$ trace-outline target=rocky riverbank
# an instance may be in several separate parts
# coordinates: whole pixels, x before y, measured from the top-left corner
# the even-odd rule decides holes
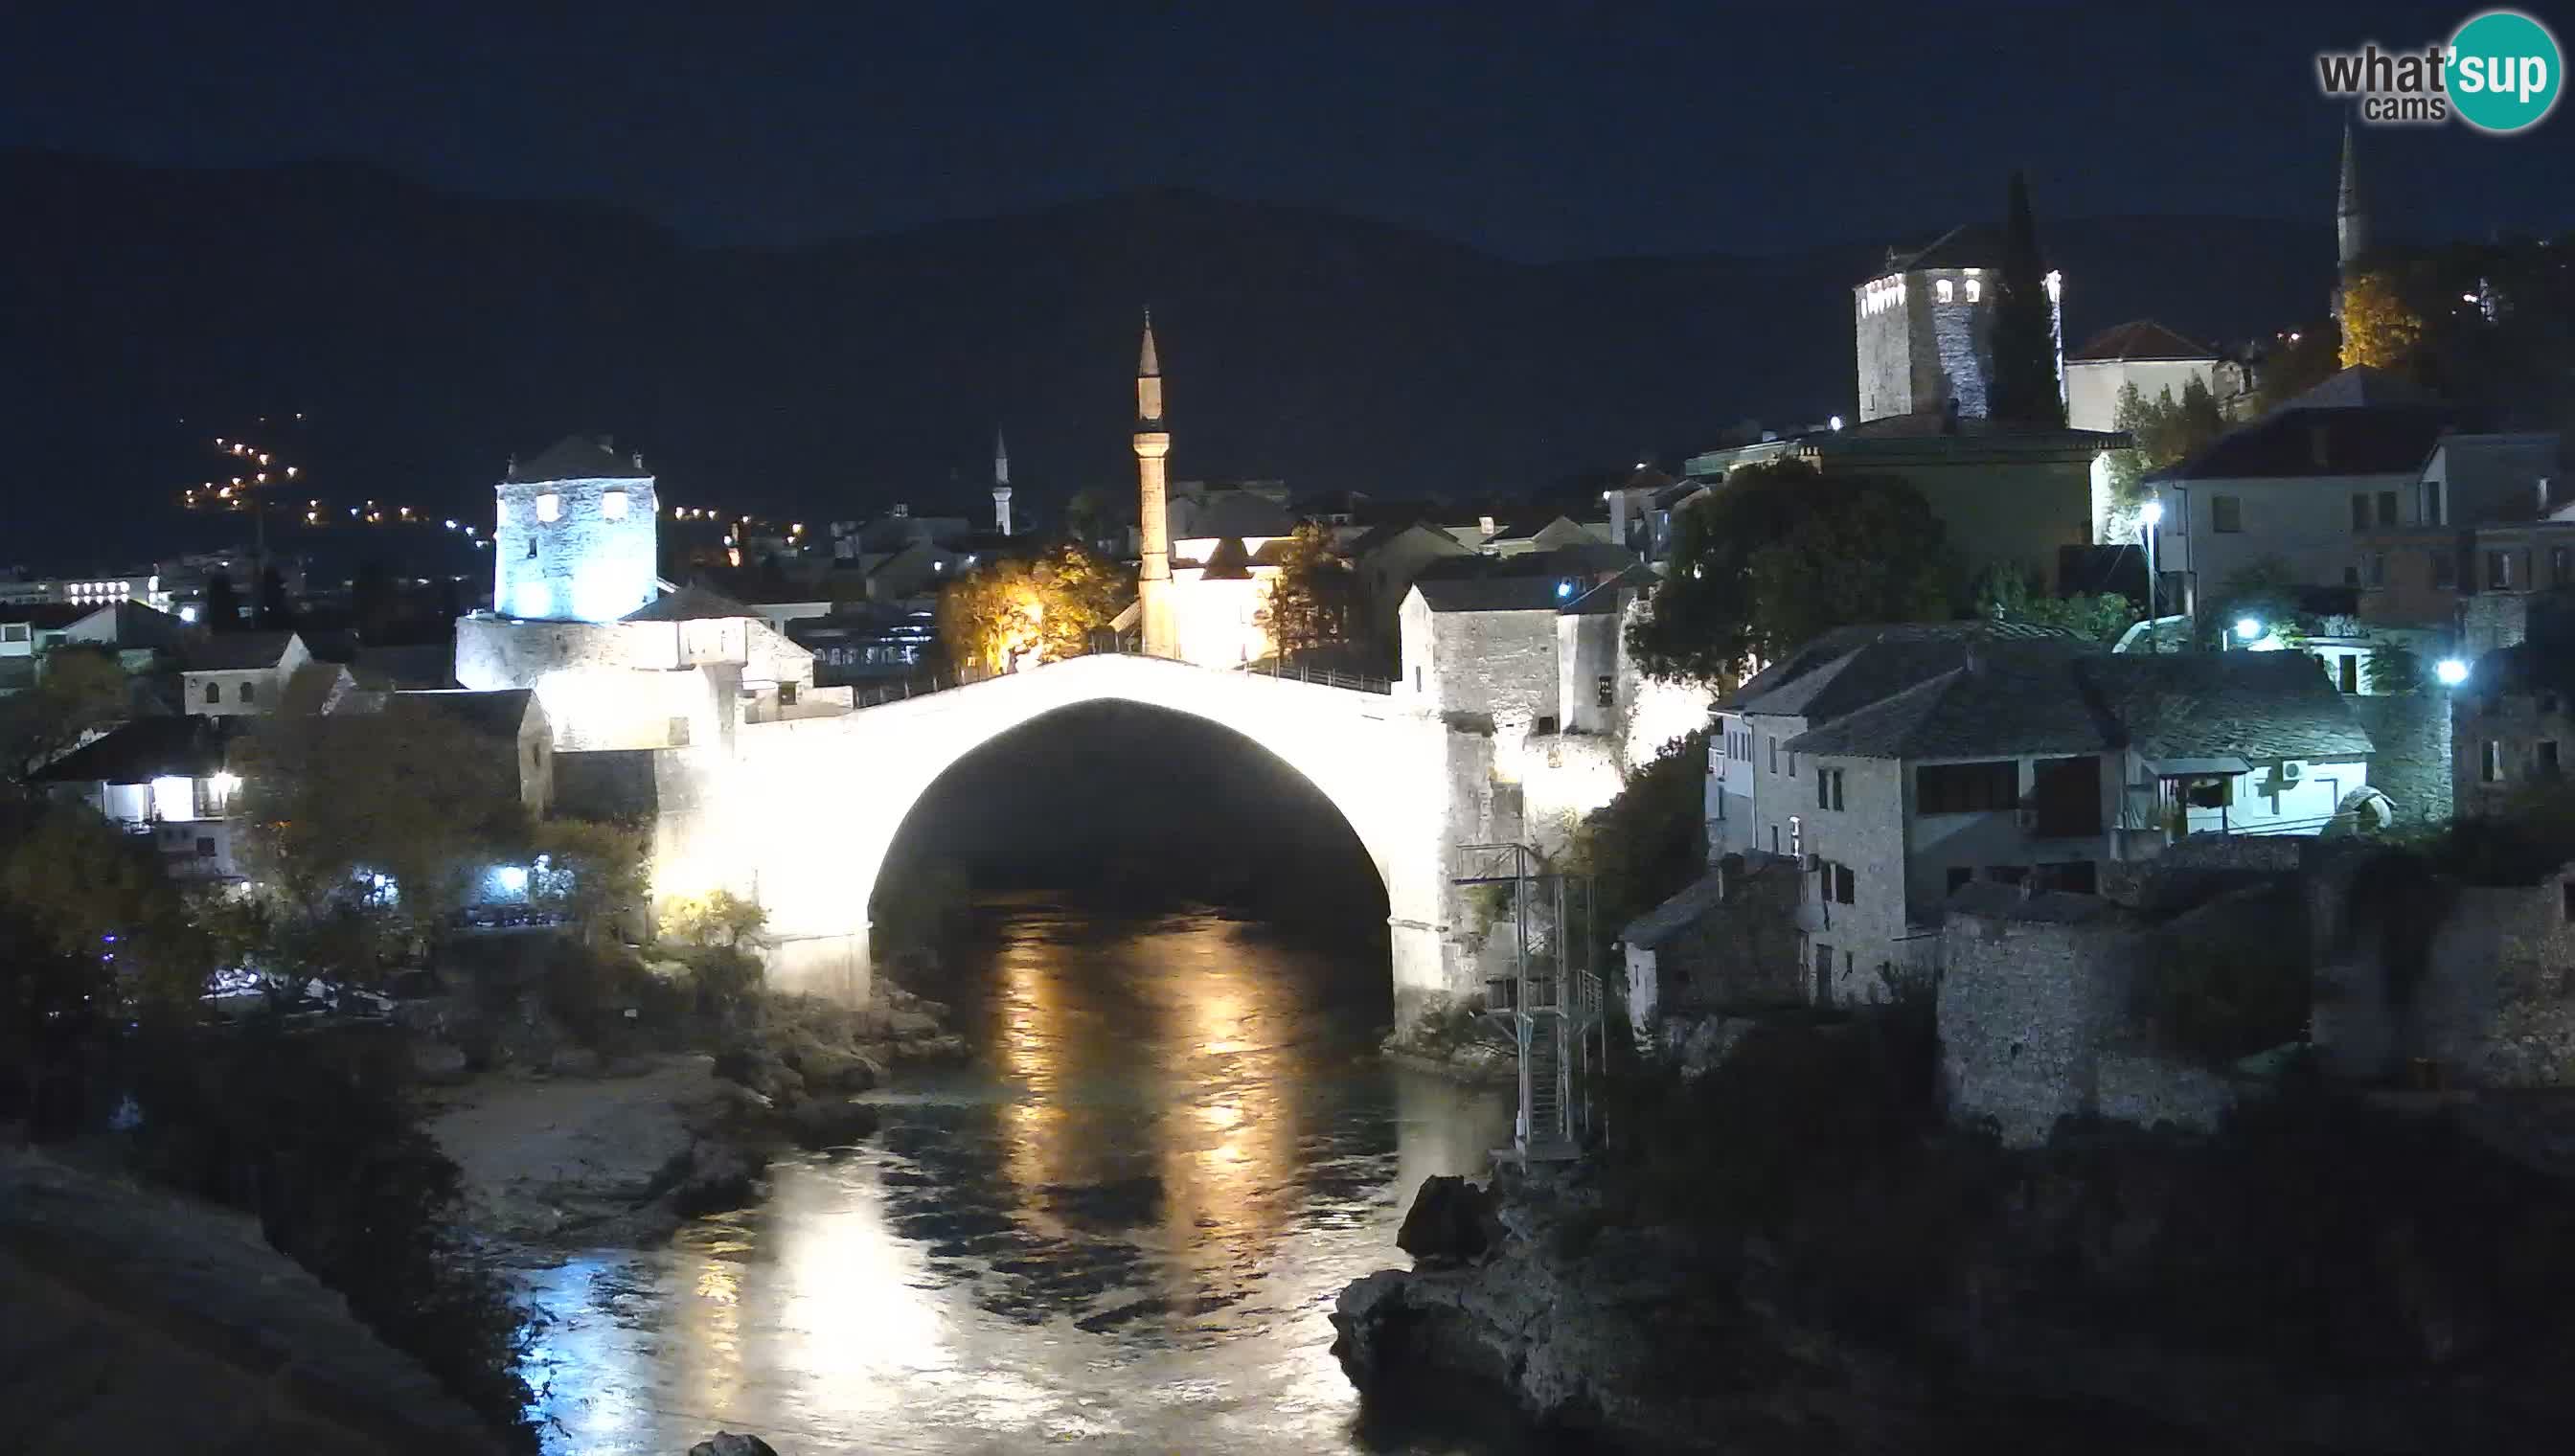
[[[947,1008],[882,982],[868,1006],[847,1008],[808,998],[770,997],[712,1052],[656,1054],[574,1064],[557,1055],[537,1069],[509,1069],[470,1077],[436,1091],[426,1130],[461,1168],[467,1220],[478,1234],[506,1243],[533,1246],[641,1244],[665,1236],[685,1217],[743,1205],[759,1197],[762,1169],[782,1147],[826,1148],[872,1134],[878,1116],[862,1095],[879,1087],[902,1066],[962,1057],[964,1044],[947,1029]]]
[[[1635,1451],[1836,1452],[2032,1449],[2077,1441],[2089,1451],[2535,1452],[2560,1448],[2575,1400],[2560,1376],[2575,1346],[2575,1206],[2565,1187],[2501,1164],[2440,1129],[2334,1110],[2302,1128],[2239,1130],[2218,1141],[2119,1135],[2016,1157],[1967,1141],[1906,1157],[1897,1178],[1832,1208],[1810,1190],[1769,1227],[1714,1206],[1693,1217],[1639,1198],[1618,1165],[1501,1176],[1489,1191],[1432,1179],[1417,1199],[1402,1241],[1415,1267],[1371,1274],[1345,1289],[1332,1316],[1342,1368],[1374,1400],[1445,1387],[1507,1401],[1533,1421]]]

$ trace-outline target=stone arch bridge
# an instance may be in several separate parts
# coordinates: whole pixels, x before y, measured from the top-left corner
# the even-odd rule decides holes
[[[862,993],[869,977],[869,903],[906,816],[942,774],[982,744],[1049,714],[1092,702],[1131,702],[1186,714],[1223,727],[1297,769],[1340,812],[1369,856],[1387,892],[1396,1017],[1410,1021],[1432,995],[1463,993],[1477,982],[1450,878],[1459,844],[1493,838],[1492,738],[1456,728],[1383,693],[1202,667],[1131,655],[1093,655],[841,715],[739,725],[729,752],[698,764],[690,793],[666,794],[657,845],[659,888],[667,891],[722,884],[755,897],[770,914],[772,984],[834,996]]]

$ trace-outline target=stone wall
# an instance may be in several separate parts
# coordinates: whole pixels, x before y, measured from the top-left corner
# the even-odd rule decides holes
[[[2437,1063],[2446,1081],[2476,1087],[2563,1086],[2575,1081],[2575,870],[2566,870],[2530,887],[2462,887],[2432,937],[2427,964],[2413,993],[2401,1045],[2410,1055]]]
[[[1951,909],[1941,932],[1942,971],[1937,1000],[1942,1089],[1951,1118],[1969,1124],[1990,1121],[2007,1146],[2032,1146],[2045,1142],[2060,1121],[2096,1110],[2101,1050],[2135,1029],[2131,1014],[2134,985],[2150,950],[2137,927],[2096,901],[2096,910],[2069,906],[2059,920]],[[2076,896],[2037,896],[2038,900],[2075,900]]]
[[[654,598],[658,509],[652,478],[640,478],[505,482],[499,487],[493,549],[495,561],[495,610],[510,617],[611,622],[643,607]],[[555,520],[539,520],[539,501],[552,500]],[[605,506],[613,494],[623,513],[611,520]]]
[[[2400,695],[2362,695],[2344,699],[2375,746],[2367,768],[2370,785],[2385,793],[2394,804],[2400,822],[2408,825],[2443,819],[2452,812],[2454,779],[2450,694],[2431,692]]]

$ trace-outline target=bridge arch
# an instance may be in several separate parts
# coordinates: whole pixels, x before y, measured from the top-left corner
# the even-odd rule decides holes
[[[870,973],[868,907],[902,826],[916,803],[958,761],[1006,732],[1066,709],[1107,701],[1142,704],[1194,717],[1230,730],[1285,762],[1314,786],[1351,828],[1386,889],[1396,1017],[1406,1021],[1432,994],[1455,991],[1467,975],[1449,938],[1451,824],[1459,799],[1445,725],[1381,695],[1123,655],[1096,655],[845,715],[741,726],[703,848],[770,911],[774,984],[840,996],[862,993]]]

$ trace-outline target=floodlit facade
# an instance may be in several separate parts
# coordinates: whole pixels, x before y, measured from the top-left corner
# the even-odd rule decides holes
[[[606,438],[569,437],[524,466],[515,463],[496,491],[494,609],[505,617],[533,621],[612,622],[646,606],[656,595],[658,501],[640,454],[619,458]]]

